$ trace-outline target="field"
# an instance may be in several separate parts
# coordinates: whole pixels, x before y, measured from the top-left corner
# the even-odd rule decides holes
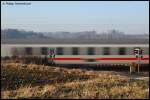
[[[112,99],[149,99],[149,79],[142,80],[132,79],[128,72],[124,72],[104,71],[98,71],[79,69],[71,69],[56,67],[39,65],[31,64],[24,64],[12,62],[9,62],[1,61],[1,98],[4,99],[21,99],[26,98],[31,99],[36,98],[43,99],[50,98],[59,99]],[[144,76],[148,76],[149,74],[148,72],[143,74]]]

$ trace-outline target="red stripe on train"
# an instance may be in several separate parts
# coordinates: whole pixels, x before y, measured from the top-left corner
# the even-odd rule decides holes
[[[95,58],[95,60],[138,60],[138,58]],[[50,60],[85,60],[85,58],[47,58]],[[141,58],[141,60],[149,60],[149,58]],[[89,59],[90,59],[90,58],[89,57]]]
[[[80,58],[49,58],[49,60],[83,60]]]
[[[96,58],[96,60],[138,60],[138,58]],[[149,58],[139,58],[142,60],[149,60]]]

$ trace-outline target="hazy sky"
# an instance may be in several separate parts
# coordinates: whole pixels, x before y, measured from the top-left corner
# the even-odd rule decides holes
[[[98,32],[105,32],[112,29],[116,29],[126,33],[129,34],[138,34],[149,33],[149,2],[147,1],[93,1],[42,1],[30,1],[31,5],[10,5],[6,4],[6,1],[4,2],[5,1],[1,2],[1,19],[2,29],[7,28],[11,28],[24,29],[28,31],[32,30],[35,31],[45,32],[66,31],[74,32],[79,31],[89,31],[94,30]],[[7,1],[7,3],[13,3],[18,2],[20,1]]]

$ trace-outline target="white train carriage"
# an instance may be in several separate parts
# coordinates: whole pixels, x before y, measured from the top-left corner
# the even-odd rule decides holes
[[[57,64],[127,64],[135,62],[138,62],[138,60],[134,54],[134,49],[138,47],[142,49],[143,51],[142,57],[140,59],[140,63],[147,64],[149,64],[149,44],[144,42],[138,41],[139,42],[131,41],[112,41],[112,40],[106,43],[107,42],[100,42],[95,41],[94,43],[86,40],[87,41],[79,41],[75,43],[70,40],[67,44],[66,40],[58,43],[58,41],[54,43],[55,42],[52,42],[44,43],[42,40],[43,44],[35,43],[36,42],[28,43],[28,41],[27,41],[23,43],[17,43],[13,41],[10,43],[5,43],[1,45],[1,56],[38,56],[43,57],[47,56],[49,60],[49,61],[53,61]],[[51,49],[55,50],[54,51],[52,58],[51,59],[49,54]],[[27,43],[29,44],[24,44]]]

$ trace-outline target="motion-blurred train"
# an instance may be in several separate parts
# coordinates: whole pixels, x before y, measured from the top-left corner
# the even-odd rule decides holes
[[[28,56],[47,57],[48,60],[53,62],[57,64],[129,64],[134,62],[137,63],[140,58],[140,63],[145,64],[149,64],[149,45],[148,41],[132,40],[72,40],[41,40],[35,39],[34,41],[32,40],[11,40],[3,41],[1,45],[1,57],[10,56],[26,57]],[[142,51],[139,59],[135,54],[134,50],[138,48],[140,48]]]

